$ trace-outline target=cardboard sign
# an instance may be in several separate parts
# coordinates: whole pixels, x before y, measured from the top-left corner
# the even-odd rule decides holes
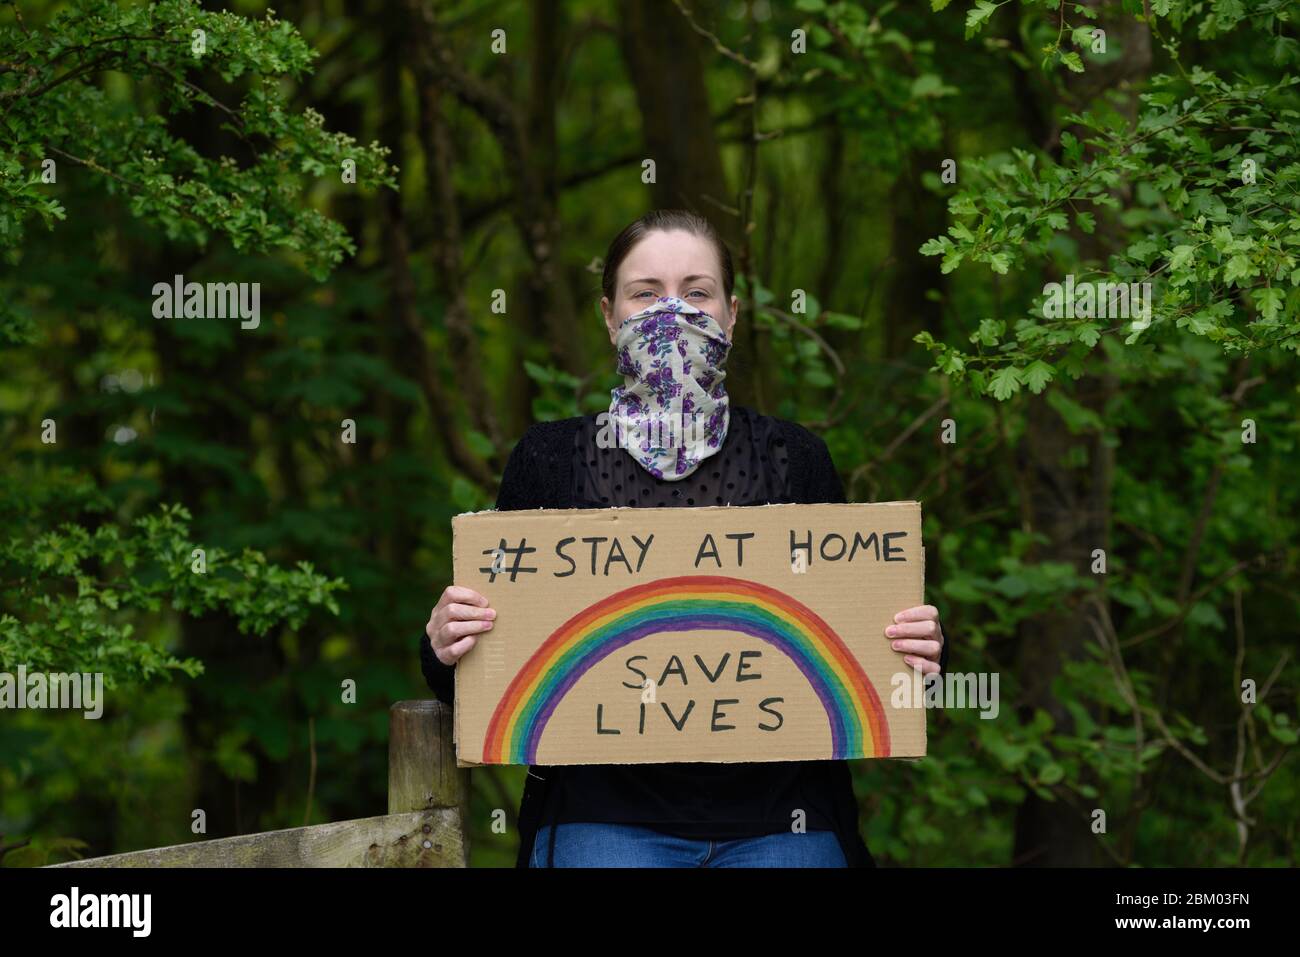
[[[455,583],[483,594],[497,612],[494,626],[457,665],[454,716],[458,764],[585,764],[761,761],[922,756],[926,748],[925,707],[891,708],[891,689],[915,674],[883,634],[896,612],[923,603],[924,563],[919,502],[686,508],[633,508],[484,512],[453,518]]]

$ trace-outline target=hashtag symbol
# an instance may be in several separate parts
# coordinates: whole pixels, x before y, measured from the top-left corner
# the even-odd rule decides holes
[[[510,582],[515,582],[518,574],[535,573],[539,570],[535,567],[525,567],[521,564],[524,556],[537,551],[536,547],[527,547],[525,538],[521,539],[518,547],[510,547],[503,537],[497,547],[483,550],[482,554],[492,556],[492,564],[487,567],[480,567],[480,572],[488,575],[490,583],[494,582],[498,574],[508,574]],[[514,557],[509,567],[504,566],[506,555]]]

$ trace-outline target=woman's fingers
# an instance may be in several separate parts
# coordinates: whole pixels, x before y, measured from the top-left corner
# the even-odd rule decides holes
[[[489,630],[493,627],[493,622],[489,620],[473,620],[469,621],[449,621],[442,624],[437,633],[435,644],[445,647],[468,635],[474,635]]]
[[[939,631],[939,625],[935,619],[907,621],[888,626],[885,630],[886,637],[897,638],[937,638]]]
[[[941,652],[941,644],[936,640],[913,639],[899,639],[891,642],[891,648],[896,651],[908,653],[937,661]]]
[[[940,672],[940,667],[937,662],[925,658],[908,655],[903,658],[908,665],[920,671],[923,675],[928,674]]]
[[[891,649],[905,653],[904,660],[915,668],[920,661],[919,669],[925,674],[939,671],[938,659],[941,655],[943,638],[937,609],[929,604],[906,609],[894,616],[895,624],[885,627],[885,635],[891,639]]]
[[[486,607],[489,603],[486,598],[474,590],[461,586],[449,585],[444,590],[438,604],[443,605],[451,603],[472,604]]]
[[[473,648],[477,640],[477,636],[471,635],[460,639],[445,647],[441,648],[435,647],[435,654],[444,665],[453,665],[467,652]]]
[[[894,616],[894,622],[912,622],[930,619],[937,620],[939,616],[938,609],[931,605],[923,605],[905,609]]]
[[[496,611],[490,607],[452,602],[443,607],[444,620],[491,620],[496,618]]]
[[[474,647],[478,635],[491,629],[497,612],[489,606],[486,598],[474,590],[460,586],[450,585],[445,588],[426,625],[426,633],[436,656],[444,665],[451,665]]]
[[[453,603],[441,609],[436,609],[426,630],[434,640],[435,647],[444,646],[469,634],[476,634],[490,629],[496,616],[495,609]]]
[[[457,621],[494,620],[496,615],[495,610],[472,605],[463,605],[456,602],[445,606],[435,607],[426,626],[426,633],[431,639],[435,637],[445,624],[451,621]]]

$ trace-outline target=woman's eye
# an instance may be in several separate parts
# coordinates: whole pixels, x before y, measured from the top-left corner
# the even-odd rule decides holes
[[[693,296],[697,295],[704,298],[709,298],[709,294],[703,290],[697,290],[692,290],[687,296]]]

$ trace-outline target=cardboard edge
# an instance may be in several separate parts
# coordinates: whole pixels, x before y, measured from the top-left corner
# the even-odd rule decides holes
[[[542,516],[581,513],[599,513],[629,511],[645,512],[646,508],[635,506],[613,506],[603,509],[523,509],[503,511],[496,508],[457,513],[451,519],[453,565],[454,561],[457,519],[487,515],[499,515],[514,518],[533,515]],[[836,508],[848,508],[865,506],[915,507],[919,511],[923,504],[918,500],[897,500],[886,502],[802,503],[770,503],[762,505],[726,506],[694,506],[691,511],[717,511],[743,509],[785,508],[792,504]],[[463,757],[460,745],[460,673],[458,668],[453,677],[455,692],[453,710],[453,746],[457,768],[475,768],[492,766],[525,767],[529,765],[490,765]],[[883,760],[920,761],[929,756],[928,739],[928,712],[922,727],[922,754],[909,756],[891,756]],[[923,604],[925,599],[925,556],[924,537],[922,533],[921,566],[921,591]],[[647,763],[674,763],[670,762],[614,762],[604,761],[591,764],[613,764],[636,766]],[[702,763],[719,764],[735,763],[724,760],[712,761],[706,760]],[[658,510],[680,511],[681,507],[665,506]],[[863,757],[842,760],[882,760]],[[815,758],[802,760],[836,760]]]
[[[451,523],[453,534],[453,551],[456,525],[460,519],[483,516],[498,516],[502,519],[516,520],[521,517],[537,516],[541,517],[582,514],[598,519],[600,515],[611,513],[610,519],[617,519],[619,513],[627,512],[666,511],[679,511],[683,507],[673,506],[662,506],[651,508],[636,506],[610,506],[598,509],[555,509],[547,508],[500,510],[495,508],[459,513],[452,516]],[[812,507],[843,509],[867,506],[909,508],[921,509],[922,503],[918,500],[898,500],[885,502],[811,503],[769,503],[761,505],[726,505],[692,506],[689,510],[699,512],[705,511],[709,512],[777,508],[785,508],[795,504]]]
[[[862,755],[846,758],[779,758],[757,761],[752,763],[773,763],[849,761],[890,761],[919,762],[929,757],[928,749],[926,753],[914,755],[891,755],[882,757],[876,756]],[[673,761],[639,762],[603,760],[605,761],[573,762],[547,765],[551,767],[586,767],[601,766],[636,767],[680,763]],[[502,767],[531,767],[535,765],[502,763],[489,763],[461,760],[458,754],[456,764],[458,768]],[[716,765],[732,765],[739,763],[722,759],[709,759],[701,758],[690,763]]]
[[[921,603],[926,604],[926,550],[922,515],[920,532],[921,578]],[[923,719],[921,725],[922,736],[921,741],[922,753],[914,759],[921,760],[929,756],[928,738],[929,724],[929,709],[923,708]]]
[[[494,513],[501,510],[494,508],[484,509],[474,511],[460,512],[452,516],[452,521],[461,518]],[[521,510],[524,511],[544,511],[544,509],[533,509],[531,510]]]

